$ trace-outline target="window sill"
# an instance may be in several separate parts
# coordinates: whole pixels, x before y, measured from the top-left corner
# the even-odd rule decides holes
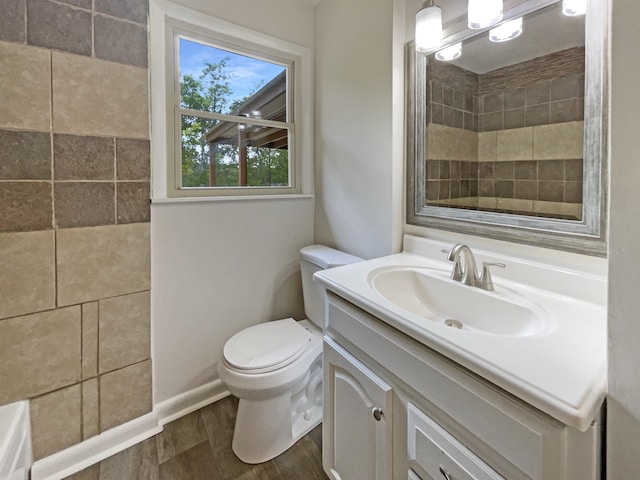
[[[288,194],[286,195],[258,195],[236,196],[192,197],[153,198],[150,203],[154,204],[167,204],[190,203],[211,203],[226,202],[249,201],[285,200],[292,200],[313,199],[315,195],[309,194]]]

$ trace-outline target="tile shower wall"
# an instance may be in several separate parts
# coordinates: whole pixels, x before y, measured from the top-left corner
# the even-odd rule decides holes
[[[481,75],[472,74],[456,66],[430,59],[428,94],[428,121],[427,136],[441,134],[442,127],[478,131],[478,155],[477,159],[464,158],[458,153],[449,152],[448,156],[429,152],[426,191],[427,201],[516,212],[532,212],[572,218],[581,215],[582,182],[582,126],[584,103],[584,48],[575,47]],[[544,139],[562,143],[572,143],[566,148],[555,148],[552,155],[542,153]],[[464,98],[471,113],[469,121],[459,121],[467,112],[455,107],[464,107]],[[449,133],[450,138],[467,137],[458,131]],[[447,118],[439,113],[445,109],[453,111]],[[452,91],[445,101],[444,90]],[[427,138],[429,149],[435,142]],[[534,136],[537,141],[534,153]]]
[[[477,107],[479,131],[492,131],[583,120],[584,102],[584,84],[585,52],[583,47],[576,47],[547,55],[478,76],[477,93]]]
[[[34,456],[42,458],[151,411],[149,198],[150,174],[147,44],[147,0],[0,0],[0,166],[0,404],[30,398]]]
[[[429,114],[428,122],[478,132],[477,96],[478,84],[478,75],[454,65],[435,60],[432,55],[429,59],[429,82],[427,91],[429,106],[427,110]]]

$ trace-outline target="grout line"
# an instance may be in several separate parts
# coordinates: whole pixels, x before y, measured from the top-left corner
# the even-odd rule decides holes
[[[85,327],[85,311],[84,304],[80,304],[81,314],[81,326],[80,330],[81,334],[80,343],[80,363],[81,379],[82,381],[86,380],[85,376],[84,367],[85,343],[84,341]]]
[[[54,110],[53,93],[53,55],[51,51],[49,51],[49,62],[50,72],[49,79],[49,96],[50,94],[49,103],[49,119],[50,149],[50,170],[51,192],[51,225],[54,230],[57,228],[55,204],[55,169],[54,146],[54,135],[53,114]]]
[[[100,364],[100,300],[96,301],[97,305],[96,324],[95,346],[96,350],[96,376],[95,376],[97,384],[96,388],[97,392],[97,422],[98,434],[102,433],[101,410],[101,403],[100,388],[101,384],[100,377],[101,379]]]
[[[57,183],[114,183],[113,179],[102,180],[88,179],[65,179],[63,180],[59,179],[54,181]],[[52,180],[31,180],[18,179],[14,180],[0,180],[0,183],[50,183]],[[135,183],[149,183],[149,180],[124,180],[120,182]]]
[[[58,295],[59,288],[58,281],[58,260],[57,256],[58,252],[57,253],[58,239],[58,230],[54,228],[53,232],[54,238],[53,237],[54,245],[53,243],[54,253],[54,308],[56,309],[60,308],[59,304]]]
[[[23,44],[28,45],[28,24],[27,9],[28,9],[26,0],[24,0],[24,28],[24,40]]]
[[[111,15],[107,13],[103,12],[94,11],[95,16],[100,16],[119,21],[140,27],[144,28],[146,30],[148,27],[148,20],[144,23],[136,22],[136,21],[124,18]]]
[[[83,179],[65,179],[63,180],[59,179],[55,180],[47,179],[0,179],[0,183],[48,183],[46,184],[59,183],[114,183],[113,179],[105,180]],[[124,180],[120,182],[133,183],[149,183],[149,180]],[[58,228],[57,225],[50,228]]]
[[[149,292],[150,294],[151,290],[149,289],[145,289],[121,294],[103,298],[61,306],[57,305],[56,307],[52,308],[47,308],[40,310],[35,311],[6,317],[0,319],[0,322],[7,320],[15,319],[31,315],[52,312],[58,309],[64,309],[78,306],[81,307],[85,303],[91,303],[109,299],[118,298],[131,295],[144,293]],[[30,232],[9,232],[12,233],[32,233]],[[144,223],[150,223],[148,222],[141,222]],[[85,228],[84,226],[79,228]],[[93,228],[92,226],[87,228]],[[133,225],[131,224],[125,224],[128,225]]]
[[[76,11],[80,11],[92,14],[96,14],[136,25],[146,27],[149,22],[143,23],[137,22],[132,20],[120,17],[104,12],[100,12],[96,11],[95,6],[95,0],[93,1],[90,8],[85,8],[70,4],[57,0],[49,0],[49,2],[63,7],[67,7]],[[26,7],[25,9],[25,21],[26,19]]]
[[[95,0],[91,0],[91,9],[90,13],[91,19],[91,56],[92,58],[96,58],[95,49]]]
[[[54,182],[50,179],[1,179],[0,183],[42,183],[51,184]],[[52,226],[48,229],[52,229],[55,228],[52,219]]]
[[[113,158],[114,166],[113,171],[114,193],[114,224],[118,225],[118,205],[117,201],[118,197],[118,187],[117,156],[117,137],[113,137],[113,143],[114,151]]]
[[[81,313],[80,318],[80,436],[81,440],[85,440],[84,415],[85,406],[84,397],[85,381],[86,381],[83,367],[85,350],[84,340],[85,318],[85,310],[83,304],[81,304],[80,309]]]
[[[55,308],[59,308],[59,300],[58,295],[59,291],[58,278],[58,236],[56,215],[55,188],[55,157],[54,140],[55,140],[53,116],[54,109],[53,92],[53,54],[49,51],[50,69],[49,87],[50,91],[50,161],[51,169],[51,208],[53,236],[54,288],[54,304]]]

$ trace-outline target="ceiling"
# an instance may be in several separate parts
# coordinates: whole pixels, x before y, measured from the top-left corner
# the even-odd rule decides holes
[[[561,11],[561,3],[559,2],[523,17],[523,33],[518,37],[510,41],[498,43],[492,42],[488,39],[488,32],[481,33],[463,43],[462,56],[457,60],[450,62],[467,70],[480,74],[573,47],[585,45],[585,16],[570,17],[563,15]],[[460,1],[454,0],[454,4],[459,7]],[[443,11],[448,7],[443,6]]]

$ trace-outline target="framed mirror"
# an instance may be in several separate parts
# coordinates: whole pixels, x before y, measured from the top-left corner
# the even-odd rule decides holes
[[[606,256],[606,138],[607,38],[605,2],[590,0],[586,15],[570,16],[562,14],[562,1],[536,0],[505,1],[504,17],[500,25],[522,17],[522,33],[508,41],[489,41],[490,29],[472,30],[466,28],[466,16],[456,18],[444,26],[444,41],[437,51],[417,53],[412,43],[407,46],[407,223],[599,256]],[[449,59],[443,49],[459,43],[460,57]],[[437,2],[446,12],[447,0]]]

